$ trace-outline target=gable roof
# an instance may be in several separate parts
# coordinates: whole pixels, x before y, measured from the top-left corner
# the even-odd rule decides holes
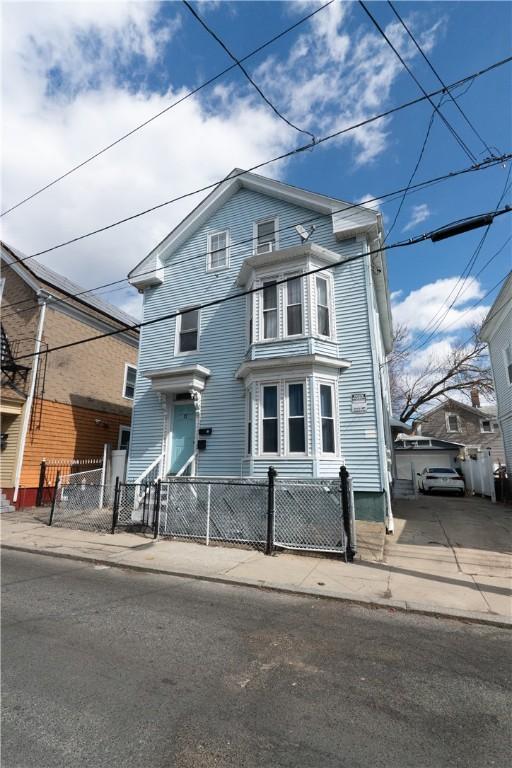
[[[137,265],[129,272],[128,277],[133,284],[137,284],[137,276],[155,271],[155,283],[160,283],[162,279],[159,271],[163,265],[163,259],[166,259],[228,200],[241,188],[245,188],[298,205],[325,215],[332,215],[345,207],[350,208],[353,213],[350,217],[344,217],[345,229],[374,229],[376,235],[381,227],[381,215],[363,205],[357,205],[310,191],[250,172],[236,168],[223,180]],[[144,281],[147,285],[151,284],[151,278]]]
[[[491,405],[481,406],[480,408],[476,408],[470,405],[454,399],[454,398],[447,397],[442,403],[426,412],[415,421],[421,422],[426,418],[439,410],[449,407],[460,407],[477,416],[480,418],[489,418],[489,416],[496,416],[497,410],[495,405]]]
[[[491,338],[504,321],[508,313],[501,311],[507,307],[512,308],[512,271],[510,271],[507,278],[501,288],[487,315],[481,328],[479,336],[484,341],[489,342]]]
[[[18,262],[25,258],[24,254],[6,243],[1,241],[2,254],[7,261],[15,265],[17,274],[28,282],[37,293],[41,283],[69,295],[75,301],[88,306],[100,313],[127,326],[137,324],[139,320],[94,294],[89,292],[75,298],[76,294],[83,293],[86,289],[73,281],[43,265],[34,259],[20,263]],[[137,328],[133,331],[138,333]]]

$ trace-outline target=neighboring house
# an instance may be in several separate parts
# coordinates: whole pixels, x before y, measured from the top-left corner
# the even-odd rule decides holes
[[[254,174],[235,171],[204,200],[128,275],[131,283],[144,293],[144,321],[181,310],[186,313],[142,328],[128,473],[132,480],[170,474],[264,477],[272,464],[283,477],[336,477],[343,462],[353,477],[358,516],[382,521],[388,512],[392,448],[389,386],[385,359],[393,344],[385,255],[378,249],[383,241],[381,214]],[[315,228],[307,242],[302,242],[295,225],[314,222]],[[197,304],[228,298],[232,300],[198,310]],[[326,268],[314,275],[301,276],[316,267]],[[293,276],[287,284],[275,282]],[[255,290],[239,298],[238,293]]]
[[[398,480],[413,480],[417,488],[419,479],[417,475],[427,467],[443,467],[455,469],[459,469],[462,457],[463,445],[453,441],[448,441],[429,437],[425,435],[415,436],[400,434],[395,441],[394,446]]]
[[[488,343],[497,401],[497,416],[503,437],[505,461],[510,479],[512,471],[512,271],[502,287],[485,320],[479,336]]]
[[[113,337],[45,354],[46,349],[82,339],[107,331],[129,328],[136,320],[91,293],[72,298],[85,290],[32,259],[21,263],[23,256],[11,247],[1,244],[2,275],[2,368],[1,391],[2,442],[1,447],[1,487],[6,497],[26,506],[34,503],[41,463],[44,458],[80,459],[102,457],[104,443],[110,443],[113,448],[128,447],[138,351],[138,331],[129,329]]]
[[[466,404],[452,398],[448,398],[436,407],[425,413],[414,422],[413,432],[416,437],[425,436],[433,437],[453,443],[461,444],[469,448],[480,449],[490,449],[493,464],[504,463],[504,448],[500,429],[497,419],[495,406],[481,406],[478,391],[471,392],[472,404]]]

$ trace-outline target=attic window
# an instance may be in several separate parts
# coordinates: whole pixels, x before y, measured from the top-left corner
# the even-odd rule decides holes
[[[214,271],[227,268],[229,265],[229,232],[227,230],[219,232],[208,234],[208,252],[207,269],[210,271]]]
[[[481,420],[481,432],[484,433],[491,433],[493,432],[492,423],[490,420],[483,420],[485,419]]]
[[[256,254],[261,254],[270,252],[277,249],[277,218],[272,218],[256,222],[254,235],[255,239],[255,250]]]
[[[505,362],[506,374],[508,379],[508,383],[512,385],[512,342],[504,350]]]
[[[448,432],[460,432],[459,418],[457,414],[448,413],[446,416],[446,424]]]

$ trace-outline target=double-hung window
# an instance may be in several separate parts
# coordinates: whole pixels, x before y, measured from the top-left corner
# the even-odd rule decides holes
[[[304,387],[303,383],[290,383],[288,386],[288,448],[290,453],[305,453],[305,423],[304,400]]]
[[[508,381],[508,383],[512,385],[512,343],[506,347],[504,351],[505,361],[506,374]]]
[[[198,350],[199,326],[199,320],[200,318],[199,309],[191,309],[183,313],[178,319],[179,328],[178,337],[178,353],[184,353]]]
[[[278,326],[278,293],[277,286],[275,281],[269,281],[263,283],[263,337],[266,339],[277,338]]]
[[[263,388],[263,407],[262,430],[263,453],[278,453],[278,389],[277,385],[265,385]]]
[[[223,269],[229,266],[229,235],[227,229],[226,231],[208,234],[208,270],[213,271]]]
[[[269,252],[275,250],[277,246],[276,229],[276,219],[273,218],[255,223],[255,250],[256,254],[260,254]]]
[[[333,400],[333,387],[329,385],[320,384],[320,400],[321,422],[322,448],[322,453],[335,453],[335,436],[334,423]]]
[[[492,433],[493,431],[492,424],[491,420],[481,420],[481,432],[484,433]]]
[[[247,393],[247,454],[251,456],[252,450],[252,396],[249,390]]]
[[[136,378],[136,367],[126,364],[125,367],[125,371],[123,389],[123,397],[129,399],[133,399],[134,397]]]
[[[323,277],[317,275],[316,278],[317,315],[317,329],[319,335],[329,337],[330,335],[330,323],[329,302],[328,281]]]
[[[450,432],[460,432],[459,418],[457,414],[448,413],[446,417],[447,431]]]
[[[287,333],[288,336],[299,335],[303,334],[302,287],[302,277],[296,277],[286,282],[286,291],[287,307],[286,311]]]

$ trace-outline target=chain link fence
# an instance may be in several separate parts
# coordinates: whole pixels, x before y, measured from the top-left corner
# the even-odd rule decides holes
[[[102,470],[94,470],[64,477],[56,486],[55,498],[49,524],[98,531],[149,531],[156,536],[202,541],[207,545],[211,542],[222,542],[252,546],[270,554],[277,548],[343,554],[351,561],[355,552],[355,519],[351,480],[343,466],[339,479],[283,479],[270,467],[267,479],[178,477],[154,483],[130,484],[117,482],[114,490],[95,482]]]

